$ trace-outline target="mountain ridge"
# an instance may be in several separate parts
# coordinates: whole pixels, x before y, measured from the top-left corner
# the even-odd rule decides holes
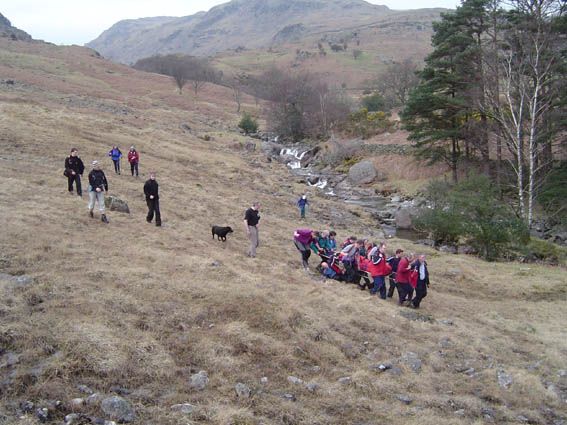
[[[233,0],[227,3],[214,7],[208,11],[178,18],[161,17],[119,21],[85,46],[96,50],[106,58],[121,63],[130,64],[139,59],[157,54],[182,53],[200,56],[206,56],[230,49],[245,47],[251,49],[261,48],[293,40],[308,34],[320,34],[367,26],[385,19],[402,22],[412,22],[426,26],[431,25],[430,9],[409,11],[394,11],[385,6],[374,5],[362,0],[334,0],[330,1],[316,0]],[[291,39],[279,36],[287,28],[300,29],[299,33],[293,30]],[[437,18],[443,9],[434,9]]]
[[[0,37],[5,37],[13,39],[11,40],[16,40],[31,41],[32,39],[31,35],[30,35],[24,31],[12,26],[11,22],[4,15],[0,13]]]

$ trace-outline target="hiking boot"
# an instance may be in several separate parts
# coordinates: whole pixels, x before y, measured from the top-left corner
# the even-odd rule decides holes
[[[104,223],[109,223],[109,222],[105,214],[102,214],[101,217],[101,221]]]
[[[94,215],[93,210],[90,210],[89,212],[89,216],[92,218],[94,218]]]
[[[156,227],[161,227],[161,222],[157,223],[159,222],[156,222]]]

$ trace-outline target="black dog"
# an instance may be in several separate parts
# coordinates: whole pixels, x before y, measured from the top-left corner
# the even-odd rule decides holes
[[[232,233],[233,231],[231,227],[212,226],[212,232],[213,240],[216,234],[218,239],[219,240],[226,241],[226,236],[228,233]]]

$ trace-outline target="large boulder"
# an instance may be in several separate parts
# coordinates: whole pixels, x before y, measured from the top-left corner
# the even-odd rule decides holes
[[[101,410],[113,420],[121,423],[128,422],[126,423],[135,422],[136,416],[134,409],[132,407],[127,401],[120,397],[115,396],[104,399],[101,404]]]
[[[104,202],[105,208],[110,210],[111,211],[116,211],[130,214],[130,211],[127,203],[124,201],[115,196],[111,195],[105,195],[104,200]]]
[[[349,179],[352,183],[359,184],[364,184],[373,182],[377,176],[377,171],[374,165],[369,161],[362,161],[350,167],[349,174]]]
[[[395,223],[397,228],[400,229],[411,229],[412,227],[412,218],[409,209],[402,208],[395,213]]]

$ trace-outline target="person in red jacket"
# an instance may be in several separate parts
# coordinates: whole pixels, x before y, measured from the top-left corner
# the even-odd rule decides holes
[[[411,301],[413,294],[413,288],[410,283],[409,280],[411,269],[411,263],[414,258],[414,254],[410,253],[407,257],[402,257],[398,265],[396,273],[396,281],[398,289],[399,297],[399,304],[402,305]]]
[[[369,291],[373,295],[380,291],[380,296],[382,299],[386,299],[386,292],[385,277],[389,275],[391,271],[391,266],[387,263],[385,251],[386,247],[386,242],[381,242],[378,249],[371,259],[371,264],[369,265],[367,270],[371,273],[374,281],[374,287]]]
[[[131,166],[131,172],[133,177],[134,175],[134,170],[137,178],[139,176],[138,174],[138,170],[139,156],[138,152],[135,150],[134,146],[131,146],[129,151],[128,154],[128,160]]]

